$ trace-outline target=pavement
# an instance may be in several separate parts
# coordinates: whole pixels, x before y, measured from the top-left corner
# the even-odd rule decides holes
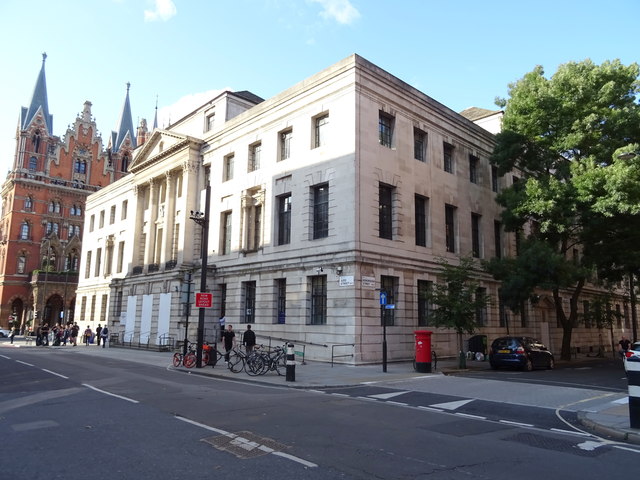
[[[486,370],[490,368],[487,361],[466,360],[466,369],[460,370],[458,358],[445,358],[431,364],[431,373],[419,373],[414,370],[411,362],[389,362],[385,373],[381,364],[356,366],[344,364],[309,361],[301,362],[297,359],[295,370],[290,372],[289,380],[273,371],[261,376],[250,376],[243,372],[236,374],[227,369],[224,363],[220,362],[215,367],[209,366],[198,368],[173,367],[172,362],[173,352],[162,352],[115,347],[103,348],[93,345],[75,347],[43,347],[74,351],[78,354],[120,359],[126,361],[163,367],[171,370],[233,381],[259,384],[284,388],[313,389],[353,386],[367,384],[394,384],[426,377],[445,376],[456,376],[456,374]],[[589,401],[581,400],[574,403],[586,402],[583,409],[577,410],[577,416],[585,430],[612,440],[640,445],[640,429],[630,428],[628,398],[626,394],[612,395],[602,395],[601,401]],[[7,352],[7,348],[37,348],[33,342],[27,344],[22,337],[16,337],[12,345],[8,339],[0,339],[0,352]],[[599,360],[593,357],[579,356],[570,363],[577,365],[587,364]],[[458,377],[461,382],[468,381],[470,386],[474,379]],[[467,392],[475,390],[467,387],[462,395],[474,397]],[[556,365],[561,365],[563,361],[557,361]],[[496,382],[494,379],[485,382]]]

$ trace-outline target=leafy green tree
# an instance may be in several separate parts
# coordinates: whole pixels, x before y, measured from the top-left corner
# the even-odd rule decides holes
[[[531,294],[536,287],[552,291],[557,317],[563,329],[561,358],[570,360],[572,330],[579,323],[578,301],[591,272],[602,265],[596,247],[601,239],[599,229],[607,215],[611,217],[617,215],[610,206],[617,204],[616,196],[626,195],[629,215],[637,213],[638,205],[632,206],[633,200],[640,197],[640,190],[623,177],[608,178],[609,166],[612,173],[623,166],[615,166],[618,152],[640,139],[640,109],[635,98],[640,90],[638,65],[623,66],[619,61],[604,62],[601,66],[587,60],[562,64],[551,78],[545,78],[542,67],[537,67],[509,87],[509,99],[496,102],[504,108],[503,131],[496,136],[496,145],[491,160],[501,176],[511,172],[519,178],[499,194],[497,200],[504,209],[502,219],[506,230],[514,232],[521,238],[517,259],[497,260],[488,265],[489,271],[503,282],[503,297],[510,305],[522,304],[522,297]],[[569,311],[565,312],[563,298],[569,297]]]
[[[444,327],[452,329],[457,333],[460,352],[463,352],[463,334],[473,334],[478,326],[477,321],[479,312],[485,309],[490,299],[488,295],[480,293],[477,279],[477,270],[474,260],[468,257],[462,257],[457,265],[452,265],[442,258],[438,260],[441,270],[439,274],[439,279],[426,294],[427,300],[435,307],[429,317],[431,324],[436,327]]]

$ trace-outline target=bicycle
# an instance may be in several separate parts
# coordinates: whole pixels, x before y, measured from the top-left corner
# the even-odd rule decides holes
[[[279,375],[284,375],[286,372],[286,351],[284,347],[277,346],[271,352],[263,351],[259,348],[255,350],[247,357],[245,369],[249,375],[263,375],[270,371],[275,371]]]
[[[181,364],[187,368],[192,368],[196,365],[197,361],[196,348],[192,342],[188,342],[187,349],[187,353],[178,352],[174,353],[173,359],[173,363],[174,367],[179,367]],[[206,365],[209,363],[210,357],[209,353],[203,346],[202,357],[202,365]],[[208,344],[206,346],[210,348]]]

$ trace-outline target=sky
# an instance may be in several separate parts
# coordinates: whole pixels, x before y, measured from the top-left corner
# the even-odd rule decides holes
[[[128,83],[134,127],[145,117],[151,127],[157,102],[160,129],[224,90],[248,90],[265,100],[354,53],[361,56],[457,112],[472,106],[496,110],[495,97],[508,97],[508,85],[540,65],[550,77],[562,63],[590,59],[597,63],[618,58],[626,65],[640,60],[640,0],[629,0],[319,0],[1,0],[0,5],[0,169],[0,179],[12,167],[15,148],[15,134],[20,108],[29,105],[42,60],[42,53],[46,51],[46,73],[49,110],[53,117],[53,133],[62,137],[89,100],[92,104],[92,113],[106,149],[110,132],[116,130]]]

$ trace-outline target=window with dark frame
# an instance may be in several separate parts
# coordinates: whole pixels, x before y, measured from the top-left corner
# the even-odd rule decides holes
[[[224,157],[223,170],[223,182],[225,182],[233,179],[234,171],[234,156],[235,155],[231,154]]]
[[[479,214],[473,213],[471,215],[471,223],[472,245],[472,256],[476,258],[480,258],[481,254],[481,231],[480,227],[481,217]]]
[[[432,288],[433,282],[424,280],[418,280],[417,285],[417,290],[418,300],[417,304],[418,308],[418,326],[429,326],[429,316],[431,309],[428,297],[429,292]]]
[[[291,235],[291,193],[277,197],[278,213],[277,245],[284,245],[290,243]]]
[[[311,297],[310,320],[310,325],[325,325],[327,321],[327,292],[326,275],[311,276]]]
[[[280,153],[279,157],[279,161],[285,160],[290,158],[291,154],[292,129],[289,129],[279,133],[279,142],[280,146],[279,153]]]
[[[455,253],[456,249],[455,247],[456,243],[455,230],[455,215],[456,207],[446,204],[445,207],[445,229],[446,251],[448,252]]]
[[[280,324],[286,324],[286,281],[285,277],[280,279],[276,279],[276,306],[277,304],[275,323]]]
[[[393,137],[394,117],[381,111],[379,113],[379,143],[384,146],[390,148],[392,147]]]
[[[502,226],[500,221],[494,221],[494,238],[495,258],[502,258]]]
[[[498,191],[498,169],[496,166],[492,166],[491,169],[491,179],[492,191],[497,193]]]
[[[427,246],[427,211],[428,199],[415,193],[415,241],[417,246]]]
[[[313,239],[325,238],[328,237],[329,213],[329,184],[317,185],[319,186],[312,187],[313,203]]]
[[[379,186],[379,238],[393,239],[393,199],[394,187],[380,183]]]
[[[249,147],[249,155],[248,168],[248,172],[252,172],[258,170],[260,167],[261,143],[255,143]]]
[[[426,162],[427,133],[417,128],[414,128],[414,158],[419,161]]]
[[[249,281],[247,282],[243,282],[244,300],[244,323],[252,324],[255,323],[255,313],[256,291],[256,281]]]
[[[450,173],[454,174],[454,148],[451,144],[444,142],[443,145],[443,167],[444,171]]]
[[[227,255],[231,253],[231,244],[232,222],[232,211],[222,212],[221,231],[222,231],[221,248],[221,255]]]
[[[486,301],[482,305],[476,308],[475,319],[478,326],[487,326],[487,310]],[[475,293],[476,299],[485,300],[487,295],[486,288],[482,287],[477,287]]]
[[[479,158],[475,156],[470,154],[469,157],[469,179],[471,183],[477,184],[479,183],[478,176]]]
[[[314,148],[317,148],[323,146],[327,143],[327,131],[329,120],[329,114],[324,114],[314,118]]]

